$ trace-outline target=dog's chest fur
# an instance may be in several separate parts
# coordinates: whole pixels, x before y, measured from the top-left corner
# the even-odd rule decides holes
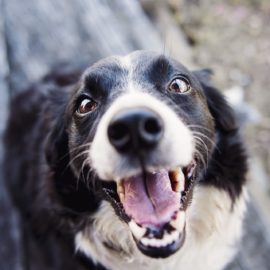
[[[226,192],[217,189],[213,187],[199,187],[195,190],[193,202],[189,209],[188,216],[187,238],[183,249],[167,259],[155,260],[146,257],[139,253],[133,245],[130,234],[127,229],[125,224],[115,217],[113,210],[108,203],[103,203],[95,218],[94,226],[76,234],[75,241],[77,252],[81,252],[93,259],[93,261],[100,262],[109,269],[116,270],[135,270],[139,269],[146,270],[175,270],[179,269],[192,270],[213,270],[220,269],[226,265],[236,254],[238,241],[242,233],[242,223],[246,207],[247,194],[245,190],[233,206],[231,199]],[[102,241],[108,241],[108,239],[117,250],[114,251],[104,246]]]

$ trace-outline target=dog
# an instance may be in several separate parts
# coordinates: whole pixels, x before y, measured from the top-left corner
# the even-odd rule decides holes
[[[126,269],[213,270],[223,269],[236,253],[241,234],[247,196],[245,187],[247,166],[246,153],[234,113],[221,94],[210,82],[211,72],[207,70],[190,71],[177,61],[162,54],[148,51],[137,51],[125,56],[112,56],[95,63],[84,71],[61,70],[55,71],[13,99],[10,108],[10,115],[5,137],[5,172],[8,185],[22,216],[24,228],[31,237],[32,250],[28,251],[29,265],[33,259],[33,254],[40,250],[34,269],[103,269],[122,270]]]

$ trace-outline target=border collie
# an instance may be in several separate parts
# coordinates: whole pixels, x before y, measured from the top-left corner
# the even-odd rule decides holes
[[[138,51],[125,56],[113,56],[95,63],[83,72],[57,71],[18,96],[11,103],[10,116],[5,138],[6,148],[5,168],[7,181],[15,202],[20,209],[25,226],[34,237],[35,247],[42,249],[42,253],[52,254],[58,245],[69,251],[60,256],[47,256],[45,261],[56,269],[79,269],[85,261],[94,263],[87,269],[107,269],[118,270],[157,269],[214,270],[223,269],[236,253],[238,241],[241,235],[246,197],[245,184],[246,156],[233,111],[222,96],[209,82],[210,72],[206,70],[191,72],[180,63],[166,56],[147,51]]]

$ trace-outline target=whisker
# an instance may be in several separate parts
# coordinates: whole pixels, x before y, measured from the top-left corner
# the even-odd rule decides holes
[[[192,134],[197,135],[206,139],[213,145],[211,146],[216,146],[216,142],[212,139],[210,138],[206,135],[200,132],[194,131],[192,131]]]
[[[87,178],[87,180],[89,179],[89,177],[90,173],[94,170],[90,167],[88,167]],[[88,181],[87,182],[87,185],[89,189],[89,186],[90,182]],[[94,185],[95,188],[95,180],[92,184]]]
[[[197,143],[202,144],[200,145],[204,146],[205,149],[208,154],[209,150],[206,144],[205,143],[200,137],[194,136],[195,140],[197,140]]]
[[[196,128],[203,129],[207,131],[211,132],[213,131],[205,127],[200,125],[195,125],[191,124],[187,126],[191,128]]]
[[[86,150],[80,153],[70,160],[68,164],[66,166],[63,171],[63,175],[64,173],[68,168],[69,167],[70,167],[73,162],[80,157],[88,153],[88,150]]]
[[[197,146],[199,149],[196,149],[199,150],[200,149],[201,150],[205,151],[206,155],[206,166],[208,164],[209,158],[209,154],[208,150],[205,146],[205,145],[200,143],[199,141],[197,145]]]
[[[194,135],[195,143],[196,141],[196,146],[201,148],[201,146],[206,153],[206,162],[204,161],[205,164],[204,164],[206,168],[206,165],[208,165],[209,159],[209,150],[207,146],[203,140],[203,139],[199,137]],[[201,155],[201,159],[202,161],[202,157]]]
[[[84,183],[87,183],[87,179],[86,181],[85,176],[83,172],[84,171],[84,167],[86,166],[88,159],[87,157],[83,162],[80,170],[80,174],[82,174],[83,179]]]
[[[69,151],[61,157],[60,156],[59,161],[63,160],[63,159],[75,151],[79,150],[80,149],[85,147],[89,147],[89,149],[92,143],[90,142],[91,143],[86,143],[82,145],[77,146],[73,148],[69,149]]]
[[[68,165],[71,165],[72,161],[73,162],[80,157],[84,155],[90,153],[88,152],[90,151],[87,150],[83,151],[77,154],[76,156],[71,159]]]
[[[91,146],[92,142],[88,143],[85,143],[83,144],[70,149],[69,152],[70,153],[71,153],[82,148],[89,147]]]
[[[205,161],[201,153],[196,149],[195,150],[195,155],[196,153],[203,164],[204,171],[205,169],[206,171],[207,166]]]

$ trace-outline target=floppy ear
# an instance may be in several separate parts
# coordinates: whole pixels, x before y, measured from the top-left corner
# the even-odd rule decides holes
[[[193,73],[200,83],[204,91],[209,109],[215,121],[216,127],[219,130],[225,132],[230,132],[235,131],[238,127],[237,128],[236,118],[233,109],[229,105],[222,94],[215,87],[211,85],[211,79],[212,71],[208,69],[202,69],[204,70],[194,71]]]
[[[64,164],[68,162],[69,158],[68,151],[68,135],[66,131],[66,127],[65,112],[67,97],[67,91],[54,91],[49,94],[49,101],[48,110],[49,118],[48,120],[50,131],[47,138],[45,148],[46,158],[49,165],[52,169],[58,168]]]

